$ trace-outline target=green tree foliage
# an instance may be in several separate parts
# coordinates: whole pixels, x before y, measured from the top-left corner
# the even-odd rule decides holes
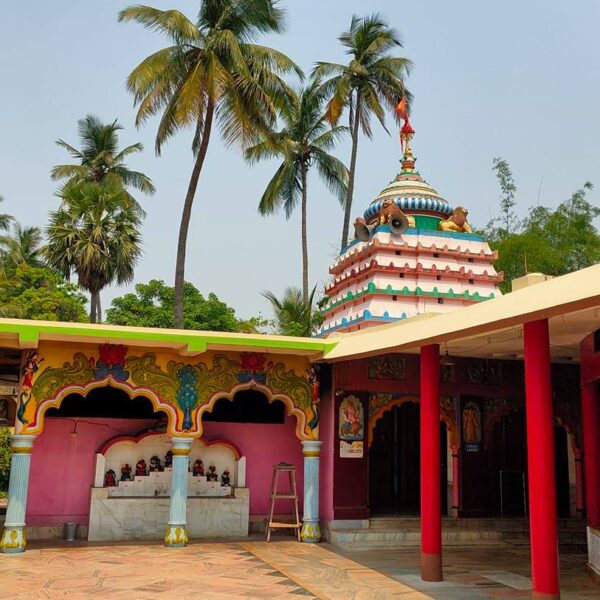
[[[125,160],[131,155],[143,150],[142,143],[137,143],[129,146],[119,151],[118,131],[123,129],[116,120],[111,123],[105,124],[96,116],[88,115],[78,121],[78,127],[81,149],[76,148],[62,140],[57,140],[56,144],[65,149],[78,163],[58,165],[51,170],[51,176],[53,180],[83,181],[99,183],[110,179],[120,184],[126,189],[130,187],[147,194],[152,194],[156,191],[149,177],[143,173],[131,170],[127,166]],[[127,191],[127,196],[132,203],[139,208],[137,201]]]
[[[111,306],[106,312],[107,322],[112,324],[142,327],[174,328],[174,288],[165,285],[163,281],[155,279],[146,284],[139,283],[135,287],[135,293],[129,293],[112,301]],[[184,288],[184,313],[186,329],[233,332],[238,330],[238,322],[236,318],[234,309],[221,302],[215,294],[211,292],[206,299],[193,284],[186,282]]]
[[[13,222],[12,232],[0,236],[0,264],[7,270],[13,270],[18,266],[23,264],[37,267],[43,266],[42,255],[42,235],[41,230],[37,227],[25,227],[18,223]]]
[[[11,448],[11,440],[12,432],[11,428],[5,427],[0,427],[0,497],[5,496],[8,489],[10,470],[10,464],[12,455]]]
[[[303,302],[308,303],[309,293],[307,224],[308,174],[313,166],[331,191],[336,195],[343,207],[347,191],[348,170],[340,161],[328,152],[347,129],[337,126],[330,128],[323,110],[324,97],[318,80],[313,80],[309,85],[290,97],[282,118],[284,126],[281,130],[267,134],[260,142],[246,150],[246,158],[252,163],[267,158],[277,158],[282,160],[268,185],[259,203],[259,212],[265,216],[283,208],[288,219],[300,201],[301,207],[302,283]]]
[[[385,114],[387,109],[397,118],[394,109],[401,98],[409,95],[404,85],[403,78],[410,71],[411,63],[409,59],[392,55],[391,52],[402,46],[399,35],[379,13],[361,18],[353,15],[349,30],[341,34],[339,40],[350,58],[347,65],[324,62],[318,62],[314,73],[317,77],[326,79],[323,85],[324,92],[330,99],[327,112],[328,118],[333,125],[337,124],[344,110],[348,108],[349,125],[352,145],[341,245],[343,248],[347,245],[353,197],[359,135],[360,131],[370,139],[372,136],[371,121],[374,116],[385,129]]]
[[[494,238],[500,239],[508,235],[514,230],[519,228],[519,222],[515,212],[516,201],[515,196],[517,189],[509,163],[503,158],[498,157],[493,159],[493,171],[495,171],[500,188],[501,193],[500,202],[501,217],[492,220],[487,227],[494,230],[492,234]],[[500,227],[495,226],[500,223]]]
[[[45,256],[49,265],[58,271],[67,279],[74,273],[78,279],[79,286],[91,294],[90,322],[101,322],[100,291],[112,283],[124,284],[132,281],[135,267],[141,255],[141,210],[128,201],[125,190],[120,183],[113,180],[107,180],[99,183],[95,182],[69,181],[58,193],[61,203],[59,209],[50,213],[50,221],[47,227],[48,245],[45,249]]]
[[[0,231],[6,231],[8,230],[10,225],[13,220],[12,216],[4,213],[0,213]],[[4,200],[3,196],[0,196],[0,204]]]
[[[277,298],[272,292],[268,291],[263,292],[263,296],[269,301],[274,312],[276,333],[283,335],[309,337],[314,334],[317,329],[321,324],[323,320],[319,312],[314,306],[315,286],[309,296],[309,302],[305,303],[303,299],[301,290],[295,287],[290,287],[285,290],[282,299]]]
[[[590,266],[600,262],[600,233],[593,221],[600,216],[600,209],[589,202],[586,193],[593,189],[591,183],[587,182],[568,199],[564,201],[555,209],[542,206],[537,206],[531,209],[528,217],[522,221],[518,232],[497,236],[495,229],[487,232],[490,236],[492,248],[498,250],[499,258],[496,264],[496,269],[505,273],[505,281],[500,285],[503,292],[510,291],[510,281],[529,272],[542,272],[549,275],[557,276]]]
[[[244,147],[254,142],[257,133],[275,124],[289,91],[281,76],[291,72],[302,73],[287,56],[273,49],[254,43],[257,38],[268,33],[280,33],[283,29],[283,13],[277,0],[202,0],[197,20],[193,22],[177,10],[160,10],[147,6],[135,5],[120,12],[119,20],[137,22],[168,37],[169,45],[144,59],[128,76],[127,86],[139,108],[135,124],[139,125],[161,113],[156,139],[156,150],[159,154],[164,143],[182,129],[191,128],[194,132],[192,146],[195,159],[185,199],[179,232],[175,278],[175,326],[184,328],[184,280],[186,244],[193,202],[215,121],[226,145],[238,144]]]
[[[11,271],[7,278],[0,281],[0,316],[5,317],[57,321],[85,322],[86,318],[85,299],[74,284],[66,283],[60,274],[46,267],[38,267],[22,264]]]

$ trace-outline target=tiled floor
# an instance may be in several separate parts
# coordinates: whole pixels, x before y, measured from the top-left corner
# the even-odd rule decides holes
[[[528,556],[526,549],[505,547],[480,549],[453,548],[444,555],[446,581],[438,584],[424,584],[418,577],[419,554],[416,549],[340,553],[326,544],[314,546],[290,541],[276,541],[270,544],[250,539],[246,541],[193,543],[182,549],[166,549],[160,545],[139,543],[110,545],[78,543],[73,545],[32,543],[27,552],[19,555],[0,555],[0,599],[20,600],[65,598],[72,600],[92,598],[118,600],[176,600],[180,599],[237,600],[260,599],[285,600],[314,599],[339,600],[381,600],[397,598],[403,600],[451,600],[529,597]],[[585,569],[583,555],[571,555],[563,558],[563,600],[588,600],[600,598],[600,584],[593,581]]]

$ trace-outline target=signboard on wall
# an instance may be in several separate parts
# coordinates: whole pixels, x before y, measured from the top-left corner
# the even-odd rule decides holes
[[[341,440],[340,443],[340,458],[363,458],[364,454],[363,441],[356,441],[348,442]]]

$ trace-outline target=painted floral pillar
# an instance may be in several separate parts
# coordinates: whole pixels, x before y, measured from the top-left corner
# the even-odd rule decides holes
[[[312,543],[317,543],[321,541],[321,534],[319,522],[319,471],[320,451],[322,442],[313,440],[302,440],[304,463],[304,490],[303,513],[303,523],[301,533],[301,538],[303,542]]]
[[[26,541],[24,529],[25,525],[25,516],[31,457],[32,448],[36,435],[21,435],[17,434],[12,437],[12,454],[8,496],[8,504],[3,534],[0,544],[0,550],[5,553],[16,553],[23,552],[26,547]]]
[[[189,456],[193,438],[179,437],[171,437],[173,458],[172,467],[172,479],[170,501],[170,509],[168,525],[165,536],[165,545],[169,547],[182,547],[187,545],[188,538],[187,533],[187,522],[186,517]]]

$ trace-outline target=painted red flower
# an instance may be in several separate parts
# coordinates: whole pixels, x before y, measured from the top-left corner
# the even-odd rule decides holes
[[[99,361],[109,366],[118,365],[125,366],[125,360],[127,352],[127,347],[123,345],[104,344],[104,345],[99,346]]]
[[[240,356],[241,365],[243,370],[247,371],[258,372],[263,372],[266,358],[266,356],[261,354],[255,353],[242,353]]]

